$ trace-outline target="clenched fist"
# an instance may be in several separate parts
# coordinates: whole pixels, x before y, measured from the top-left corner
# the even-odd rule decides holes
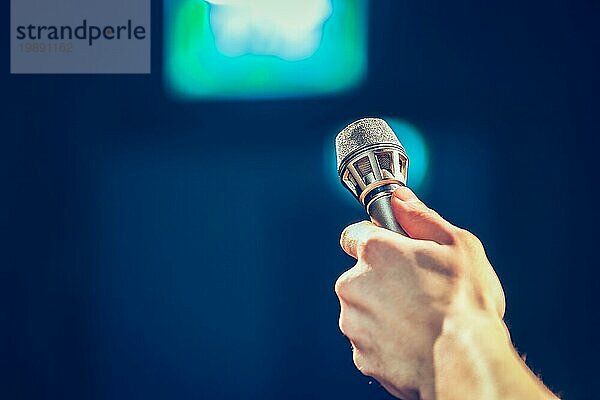
[[[366,222],[357,223],[346,228],[341,237],[341,247],[358,262],[337,280],[335,290],[341,305],[339,327],[352,343],[354,363],[361,372],[376,379],[392,394],[403,399],[538,399],[555,398],[537,379],[520,359],[511,344],[509,334],[503,322],[505,303],[503,290],[479,240],[472,234],[449,223],[419,200],[410,189],[404,187],[395,191],[392,203],[395,217],[410,237],[406,237]]]

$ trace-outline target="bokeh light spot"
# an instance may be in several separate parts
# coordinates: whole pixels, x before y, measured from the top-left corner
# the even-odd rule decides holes
[[[336,93],[357,86],[366,74],[367,64],[367,0],[210,0],[165,0],[165,18],[165,85],[171,95],[183,100],[206,98],[233,99],[282,98]]]
[[[422,190],[426,181],[429,164],[429,151],[424,137],[418,129],[409,123],[400,119],[394,118],[384,118],[392,128],[408,154],[409,159],[408,186],[417,191]]]

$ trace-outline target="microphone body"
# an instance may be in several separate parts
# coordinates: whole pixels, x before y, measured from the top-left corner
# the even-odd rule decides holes
[[[393,191],[397,189],[401,185],[394,184],[382,185],[386,193],[381,196],[376,198],[369,203],[365,207],[367,213],[375,224],[379,226],[404,235],[407,235],[396,220],[392,210],[391,201]]]
[[[390,127],[385,121],[375,118],[365,118],[352,123],[339,133],[336,139],[336,150],[338,165],[338,173],[342,183],[365,208],[367,213],[376,225],[404,235],[406,234],[394,217],[391,202],[392,193],[399,187],[406,185],[408,166],[408,158],[403,147]]]

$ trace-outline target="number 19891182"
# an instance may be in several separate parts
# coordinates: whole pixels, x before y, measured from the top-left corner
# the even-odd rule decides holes
[[[21,51],[21,52],[32,53],[71,53],[73,50],[73,43],[22,43],[18,45]]]

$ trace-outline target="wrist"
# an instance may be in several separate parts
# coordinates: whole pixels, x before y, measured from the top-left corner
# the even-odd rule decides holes
[[[434,346],[433,353],[433,380],[423,391],[423,398],[447,400],[462,399],[557,399],[539,381],[520,358],[512,345],[508,331],[502,319],[496,313],[485,313],[479,310],[473,312],[450,316],[444,322],[441,333]]]

